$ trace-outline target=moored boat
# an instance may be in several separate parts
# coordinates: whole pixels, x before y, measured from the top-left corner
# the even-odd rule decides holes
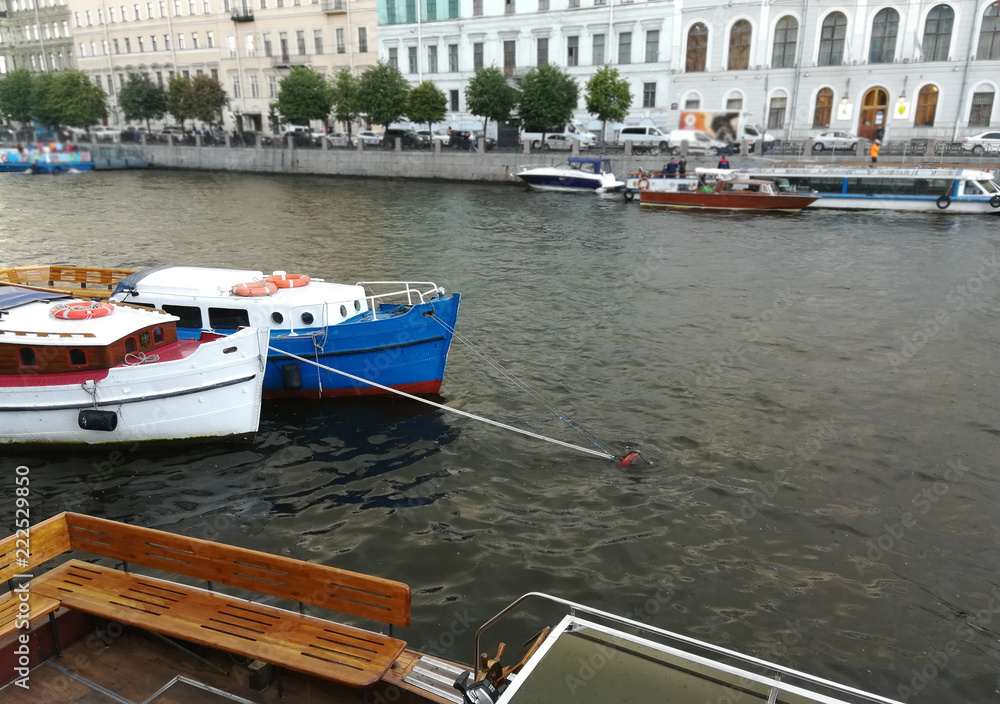
[[[601,193],[621,188],[623,183],[617,180],[612,172],[610,160],[593,157],[570,157],[567,162],[554,166],[520,166],[516,176],[533,188],[538,190],[568,192]]]
[[[54,151],[48,148],[42,149],[29,149],[5,148],[0,150],[0,172],[54,174],[75,171],[91,171],[93,167],[89,153],[77,150],[71,151]]]
[[[799,212],[817,199],[814,194],[780,192],[774,183],[765,180],[739,179],[718,180],[712,185],[698,186],[699,181],[690,179],[666,179],[643,179],[639,181],[640,204],[644,206],[678,209],[777,211],[788,212]]]
[[[0,443],[107,443],[254,435],[259,422],[263,358],[267,344],[266,332],[250,328],[230,337],[207,335],[191,340],[177,340],[176,316],[121,304],[73,299],[65,294],[2,286],[0,294]]]

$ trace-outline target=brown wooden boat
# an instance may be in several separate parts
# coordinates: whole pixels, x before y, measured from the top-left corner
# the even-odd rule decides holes
[[[686,184],[672,183],[671,179],[647,179],[639,184],[641,205],[677,209],[726,210],[742,210],[798,212],[818,199],[818,195],[780,192],[772,181],[743,179],[719,180],[712,186],[683,188]]]
[[[100,299],[107,299],[120,281],[136,271],[132,270],[92,267],[64,266],[54,266],[45,265],[4,268],[0,270],[0,283],[14,284],[44,290],[70,294],[81,298]]]

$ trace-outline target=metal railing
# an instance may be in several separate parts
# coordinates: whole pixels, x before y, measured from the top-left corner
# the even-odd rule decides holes
[[[429,300],[444,295],[445,288],[437,286],[435,282],[421,281],[412,282],[404,281],[360,281],[355,284],[364,288],[371,294],[365,297],[372,312],[373,319],[376,319],[378,305],[393,302],[395,298],[400,305],[405,298],[406,305],[412,306],[416,303],[425,303]],[[397,290],[375,291],[375,286],[393,287]]]

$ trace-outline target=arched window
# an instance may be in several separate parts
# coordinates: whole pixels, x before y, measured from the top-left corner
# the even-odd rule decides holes
[[[926,85],[918,92],[917,106],[914,126],[933,126],[934,122],[938,97],[938,87],[931,85]]]
[[[977,60],[991,60],[1000,59],[1000,1],[993,3],[987,7],[984,13],[980,32],[977,56]]]
[[[869,63],[892,63],[894,58],[899,21],[899,14],[893,9],[887,8],[882,10],[875,16],[872,27],[871,45],[869,55]]]
[[[928,61],[947,61],[949,54],[951,36],[954,18],[954,11],[948,5],[936,5],[929,13],[926,21],[922,44],[923,60]]]
[[[846,16],[840,12],[834,12],[826,16],[822,23],[819,53],[817,61],[819,66],[828,66],[841,65],[843,58],[847,21]]]
[[[730,35],[729,50],[728,70],[745,70],[749,68],[749,58],[751,38],[752,31],[750,23],[746,20],[740,20],[733,25]]]
[[[702,72],[706,70],[707,48],[708,30],[705,24],[701,23],[697,23],[691,27],[688,33],[685,70],[689,72]]]
[[[743,110],[744,98],[742,92],[736,91],[727,97],[726,102],[726,111],[735,110]]]
[[[813,127],[829,127],[831,122],[833,101],[834,95],[833,90],[829,88],[823,88],[818,91],[815,105],[814,114]]]
[[[992,88],[984,87],[984,90],[973,93],[969,122],[969,126],[982,127],[989,127],[994,103],[994,93]]]
[[[795,61],[795,54],[799,24],[796,18],[788,15],[780,19],[776,25],[772,55],[772,68],[793,68]]]

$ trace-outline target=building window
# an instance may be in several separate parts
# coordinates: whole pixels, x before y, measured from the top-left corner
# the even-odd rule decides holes
[[[603,65],[605,62],[605,34],[593,34],[592,55],[592,63],[595,65]]]
[[[191,37],[192,49],[199,49],[199,38],[197,32],[192,32]]]
[[[155,35],[151,35],[150,38],[151,52],[158,52],[158,47],[157,38]],[[106,41],[105,44],[105,53],[107,53],[106,48]]]
[[[645,61],[647,63],[653,63],[658,62],[659,46],[659,30],[649,30],[646,34]]]
[[[125,53],[127,54],[131,53],[131,45],[130,38],[124,38],[124,45]]]
[[[934,122],[938,97],[938,87],[931,85],[926,85],[918,92],[917,106],[914,126],[934,126]]]
[[[453,112],[458,112],[460,108],[459,103],[459,91],[456,89],[450,89],[450,110]]]
[[[504,71],[505,75],[512,75],[516,66],[516,42],[512,40],[505,40],[503,43],[503,53]]]
[[[994,94],[991,90],[990,92],[978,92],[973,94],[972,104],[969,121],[969,126],[985,127],[989,127],[992,113],[994,98]]]
[[[686,72],[702,72],[706,71],[708,30],[706,25],[702,23],[697,23],[690,28],[688,33],[687,42],[685,68]]]
[[[89,9],[85,13],[86,21],[86,25],[88,26],[92,26],[92,13]]]
[[[993,60],[1000,59],[1000,1],[991,4],[987,7],[983,15],[976,58],[980,60]]]
[[[346,54],[345,33],[344,28],[337,28],[335,34],[336,34],[337,54]]]
[[[159,5],[159,18],[163,18],[167,17],[166,0],[160,0]]]
[[[96,46],[96,42],[92,41],[90,44],[91,55],[93,56],[97,56]]]
[[[272,99],[277,97],[277,77],[274,75],[267,75],[268,89],[268,98]]]
[[[164,50],[169,51],[171,50],[171,36],[168,34],[163,35],[164,45]],[[113,40],[115,41],[115,53],[118,53],[117,48],[117,40]]]
[[[358,27],[358,53],[368,53],[368,48],[367,27]]]
[[[107,40],[102,40],[102,55],[109,55],[109,45]],[[156,37],[152,37],[153,46],[151,50],[156,51],[155,38]]]
[[[232,97],[236,99],[241,98],[241,88],[240,79],[238,75],[231,76],[232,93]]]
[[[832,89],[828,88],[821,88],[817,95],[814,111],[813,127],[830,127],[834,94]]]
[[[473,16],[483,16],[483,0],[473,0]]]
[[[322,31],[321,29],[314,29],[314,53],[317,55],[323,55],[324,51]]]
[[[949,54],[951,37],[954,19],[954,11],[948,5],[937,5],[928,13],[921,48],[924,61],[947,61]]]
[[[459,0],[449,0],[448,5],[448,19],[457,19],[459,15]]]
[[[186,48],[184,34],[179,32],[178,37],[178,41],[177,43],[178,49],[183,50]]]
[[[249,32],[244,35],[245,37],[245,55],[249,58],[253,58],[256,52],[255,49],[255,35]]]
[[[894,58],[899,21],[899,15],[894,9],[886,8],[877,13],[873,21],[871,43],[869,55],[869,63],[892,63]]]
[[[619,32],[618,61],[619,64],[631,64],[631,40],[632,36],[631,32]]]
[[[398,70],[398,49],[395,47],[390,47],[388,50],[388,63],[390,67]]]
[[[833,12],[826,16],[822,23],[819,53],[817,61],[818,66],[833,66],[842,64],[846,32],[847,20],[845,15],[840,12]]]
[[[256,74],[250,74],[249,77],[250,98],[259,98],[259,93],[258,78]]]
[[[548,64],[548,37],[541,37],[537,39],[537,65],[542,66]]]
[[[571,36],[567,38],[567,66],[577,66],[579,57],[579,36]]]
[[[484,62],[484,45],[480,42],[473,43],[473,49],[474,69],[479,69],[483,68]]]
[[[648,82],[643,84],[643,108],[651,108],[655,107],[656,97],[656,82]]]
[[[214,36],[214,32],[208,31],[206,33],[207,45],[210,49],[215,47]]]
[[[505,14],[509,15],[515,13],[515,0],[504,0],[505,4]]]
[[[104,23],[103,15],[103,11],[100,7],[97,10],[97,21],[98,25],[103,25]],[[47,30],[47,25],[46,28]]]
[[[770,129],[780,129],[784,127],[785,118],[787,103],[787,97],[783,96],[771,98],[767,127]]]
[[[306,55],[306,44],[304,30],[297,30],[296,32],[297,52],[300,57]]]
[[[772,68],[792,68],[795,64],[795,52],[799,25],[797,19],[791,16],[785,16],[780,19],[776,25],[772,56]]]
[[[740,20],[733,25],[730,34],[728,65],[728,70],[745,70],[749,68],[749,57],[751,37],[752,32],[750,23],[745,20]]]
[[[437,0],[427,0],[425,15],[423,19],[426,21],[437,21]]]
[[[538,11],[548,11],[550,8],[550,4],[549,0],[539,0],[538,5]]]
[[[414,23],[416,20],[416,0],[405,0],[404,13],[405,11],[405,23]]]
[[[726,99],[726,110],[743,110],[743,95],[738,93]]]
[[[458,44],[450,44],[448,47],[448,52],[449,72],[459,72]]]
[[[138,52],[142,53],[145,51],[144,46],[144,40],[141,36],[137,38],[137,44]],[[93,41],[92,44],[93,46]]]
[[[408,49],[408,73],[413,74],[417,73],[417,47],[411,45]]]
[[[428,69],[428,73],[438,73],[438,56],[437,45],[427,47]]]

